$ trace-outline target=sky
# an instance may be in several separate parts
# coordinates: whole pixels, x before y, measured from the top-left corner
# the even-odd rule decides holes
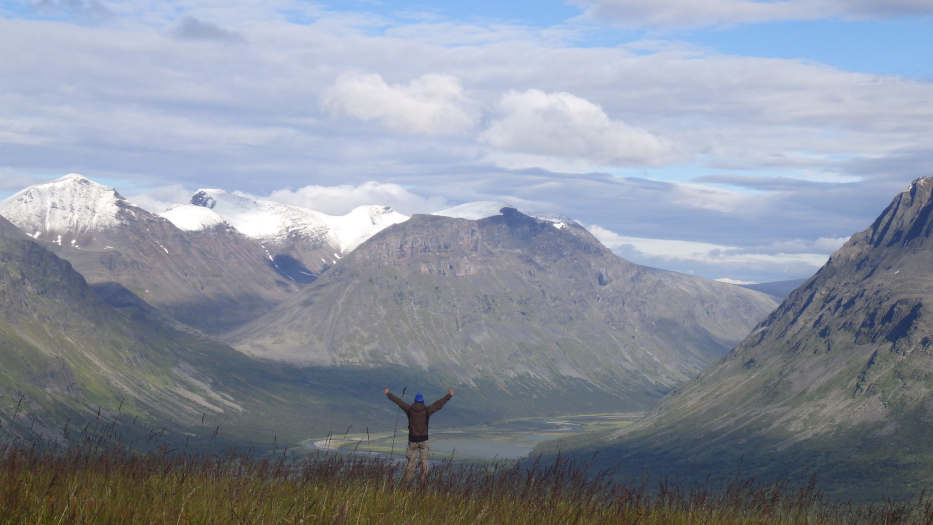
[[[711,278],[758,282],[808,277],[852,234],[865,229],[892,199],[915,178],[933,174],[933,3],[926,0],[709,0],[537,0],[452,2],[434,1],[164,0],[0,0],[0,199],[26,186],[76,172],[114,187],[135,202],[157,212],[188,199],[200,187],[236,190],[333,213],[344,213],[361,204],[387,204],[406,214],[425,213],[477,200],[508,204],[532,214],[566,217],[581,223],[618,254],[635,262]]]

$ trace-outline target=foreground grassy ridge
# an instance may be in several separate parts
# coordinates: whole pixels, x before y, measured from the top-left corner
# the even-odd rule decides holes
[[[399,468],[385,461],[333,455],[295,461],[284,458],[259,460],[238,454],[210,455],[161,452],[141,455],[109,450],[74,449],[57,453],[5,447],[0,455],[0,523],[436,523],[547,524],[634,523],[649,524],[933,523],[933,504],[922,504],[856,508],[824,504],[815,490],[785,491],[780,486],[759,489],[747,483],[736,483],[719,493],[697,490],[685,492],[663,485],[658,490],[610,484],[602,479],[587,478],[582,469],[560,462],[549,467],[471,468],[444,464],[433,470],[428,483],[402,487],[398,482]]]

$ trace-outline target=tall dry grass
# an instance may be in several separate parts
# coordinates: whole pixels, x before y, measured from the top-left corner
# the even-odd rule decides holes
[[[503,466],[466,466],[445,462],[432,469],[427,483],[401,484],[398,464],[379,458],[331,454],[297,459],[282,455],[263,459],[237,452],[218,454],[161,449],[142,454],[123,448],[87,444],[59,450],[8,444],[0,447],[0,523],[298,523],[313,524],[402,523],[560,524],[627,523],[650,524],[719,524],[912,523],[933,524],[933,504],[918,502],[857,507],[826,502],[812,486],[793,491],[783,484],[760,488],[749,482],[735,482],[722,490],[682,489],[670,484],[651,487],[614,483],[605,476],[589,476],[584,466],[563,461],[547,464]]]

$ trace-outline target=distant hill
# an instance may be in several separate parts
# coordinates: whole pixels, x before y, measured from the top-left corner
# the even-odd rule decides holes
[[[796,279],[763,283],[747,284],[742,284],[740,286],[767,294],[775,298],[778,302],[782,302],[790,293],[806,282],[807,278]]]
[[[577,223],[531,218],[510,207],[499,214],[476,221],[421,214],[381,231],[344,258],[293,299],[234,333],[233,344],[250,355],[292,363],[326,366],[401,366],[486,392],[491,398],[568,409],[647,408],[671,388],[689,379],[731,347],[777,305],[766,295],[731,285],[635,265],[614,255]]]
[[[721,361],[664,399],[650,417],[626,431],[594,435],[587,439],[552,444],[567,453],[586,455],[599,450],[602,465],[633,476],[646,471],[661,476],[697,478],[733,476],[737,469],[765,480],[788,475],[800,481],[815,473],[819,487],[848,498],[908,498],[933,485],[933,312],[933,178],[920,178],[895,198],[868,229],[853,236],[827,263]]]

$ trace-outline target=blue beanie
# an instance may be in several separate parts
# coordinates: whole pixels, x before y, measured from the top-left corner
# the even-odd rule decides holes
[[[419,393],[416,393],[414,400],[417,403],[423,403],[424,401],[424,397],[422,393],[418,392]]]

